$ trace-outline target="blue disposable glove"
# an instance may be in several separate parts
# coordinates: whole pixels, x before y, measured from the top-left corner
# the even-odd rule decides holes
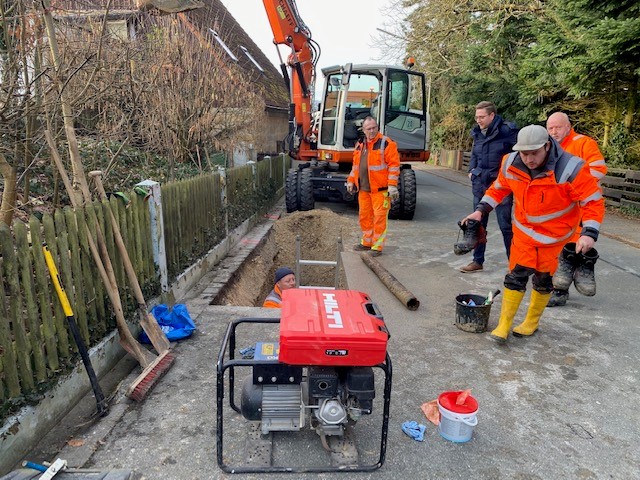
[[[255,352],[255,346],[251,346],[239,350],[239,352],[242,356],[243,359],[250,359],[254,358]]]
[[[415,421],[408,421],[403,423],[401,427],[404,433],[412,438],[417,441],[424,441],[424,434],[426,429],[426,425],[419,424]]]

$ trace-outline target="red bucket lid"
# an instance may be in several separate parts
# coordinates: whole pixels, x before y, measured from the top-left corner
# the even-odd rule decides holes
[[[474,396],[468,395],[464,403],[460,405],[456,404],[456,401],[459,395],[463,391],[451,391],[449,392],[444,392],[438,396],[438,403],[447,410],[455,413],[464,414],[468,414],[476,412],[478,409],[478,403]]]

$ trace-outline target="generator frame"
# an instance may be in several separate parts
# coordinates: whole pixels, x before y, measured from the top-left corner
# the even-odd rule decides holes
[[[385,361],[372,367],[382,370],[384,374],[383,414],[380,438],[380,447],[378,459],[374,464],[332,467],[314,466],[305,467],[285,466],[258,467],[250,466],[228,466],[224,461],[223,441],[224,431],[223,411],[224,407],[225,383],[224,376],[226,371],[229,370],[228,381],[229,405],[236,413],[241,414],[241,410],[235,402],[235,367],[252,367],[258,365],[277,365],[282,363],[275,360],[236,359],[234,355],[236,348],[236,331],[238,326],[244,324],[280,324],[280,318],[259,318],[249,317],[232,320],[226,330],[216,364],[217,376],[217,416],[216,436],[217,440],[217,463],[222,470],[228,473],[309,473],[332,472],[369,472],[378,469],[384,464],[386,453],[390,412],[390,407],[392,380],[392,364],[388,352],[385,355]]]

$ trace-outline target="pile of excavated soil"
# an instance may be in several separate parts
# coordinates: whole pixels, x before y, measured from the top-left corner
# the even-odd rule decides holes
[[[282,266],[287,266],[295,271],[296,253],[296,236],[300,236],[300,256],[302,260],[313,260],[336,261],[338,252],[338,239],[342,239],[342,249],[350,249],[353,244],[357,243],[360,233],[356,218],[339,215],[329,209],[316,209],[311,211],[288,213],[275,222],[273,231],[263,244],[253,252],[239,270],[216,303],[224,305],[245,306],[261,306],[264,299],[272,288],[275,270]],[[301,265],[300,285],[335,287],[335,267],[329,266]],[[344,272],[341,271],[338,288],[346,288]]]

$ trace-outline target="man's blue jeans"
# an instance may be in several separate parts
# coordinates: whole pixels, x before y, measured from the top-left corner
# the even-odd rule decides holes
[[[511,220],[513,204],[513,196],[509,194],[495,209],[498,224],[502,234],[507,256],[509,259],[511,243],[513,237],[512,226],[512,220]],[[485,257],[486,244],[480,244],[473,252],[473,259],[477,264],[484,265]],[[488,215],[483,215],[482,223],[486,230],[488,221]],[[474,211],[480,201],[481,201],[481,197],[474,196]]]

